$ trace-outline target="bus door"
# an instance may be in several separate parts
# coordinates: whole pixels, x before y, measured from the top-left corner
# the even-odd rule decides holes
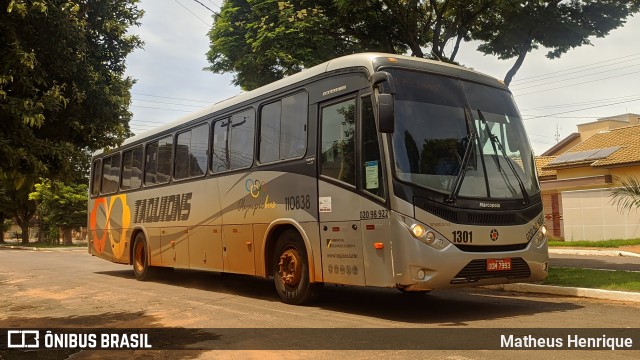
[[[360,202],[356,187],[356,124],[357,98],[355,95],[320,104],[320,121],[320,173],[318,183],[320,234],[321,241],[323,276],[324,282],[355,285],[365,285],[365,277],[359,214]]]
[[[367,286],[395,286],[393,274],[391,255],[393,237],[390,232],[389,213],[387,205],[387,193],[386,189],[384,159],[381,144],[381,135],[377,130],[373,109],[371,95],[367,94],[361,97],[359,129],[359,148],[357,160],[359,164],[359,181],[360,203],[359,216],[362,233],[362,244]]]

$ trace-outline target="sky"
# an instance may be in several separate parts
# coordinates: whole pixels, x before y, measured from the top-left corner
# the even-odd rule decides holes
[[[611,32],[606,38],[592,38],[592,46],[584,46],[571,50],[558,59],[550,60],[544,56],[549,51],[542,48],[529,53],[510,86],[521,113],[535,154],[540,155],[560,140],[577,130],[577,124],[595,121],[600,118],[630,113],[640,114],[640,43],[637,39],[640,34],[640,15],[627,20],[626,25]],[[130,124],[132,131],[137,134],[174,120],[206,106],[241,93],[241,88],[232,85],[233,74],[216,74],[202,69],[209,65],[206,59],[209,43],[207,33],[213,22],[212,11],[219,11],[222,0],[141,0],[140,7],[146,12],[139,27],[131,29],[131,33],[139,35],[145,43],[144,48],[135,50],[127,59],[127,75],[137,80],[132,90],[132,120]],[[492,56],[486,56],[476,51],[477,43],[468,43],[463,45],[456,59],[462,64],[489,75],[502,79],[515,60],[500,60]]]

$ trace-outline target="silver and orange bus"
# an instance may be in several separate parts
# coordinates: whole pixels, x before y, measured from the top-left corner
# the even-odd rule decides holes
[[[510,91],[502,82],[477,72],[444,63],[397,55],[366,53],[335,59],[255,90],[244,93],[168,124],[126,140],[119,148],[96,152],[92,158],[89,210],[89,253],[112,262],[132,265],[136,279],[146,280],[162,267],[216,271],[274,278],[277,292],[285,303],[301,304],[314,299],[323,283],[396,288],[404,292],[426,292],[434,289],[541,280],[547,275],[548,253],[541,199],[532,152],[518,111]]]

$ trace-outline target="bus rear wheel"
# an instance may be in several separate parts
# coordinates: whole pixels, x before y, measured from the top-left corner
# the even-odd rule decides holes
[[[273,272],[276,290],[281,299],[287,304],[300,305],[308,303],[316,299],[319,294],[321,284],[310,283],[309,268],[306,249],[299,233],[293,230],[285,230],[279,237],[276,243],[273,261]]]
[[[133,251],[133,262],[132,260],[134,274],[137,280],[141,281],[150,280],[157,272],[157,268],[153,267],[149,265],[148,250],[146,241],[145,237],[143,233],[140,233],[135,236]]]

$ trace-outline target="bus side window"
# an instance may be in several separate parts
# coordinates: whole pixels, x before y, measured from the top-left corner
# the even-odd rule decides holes
[[[101,179],[101,163],[99,159],[94,161],[93,166],[92,188],[91,195],[95,196],[99,195],[100,191]]]
[[[142,146],[138,146],[135,148],[123,152],[122,161],[122,176],[120,188],[123,190],[133,189],[137,189],[141,186],[142,176],[141,166],[142,160]]]
[[[228,118],[216,121],[213,126],[212,158],[211,163],[213,172],[218,172],[249,167],[252,165],[254,152],[255,120],[255,114],[252,108],[235,114]]]
[[[261,110],[260,139],[260,162],[265,163],[282,160],[292,159],[301,157],[305,154],[307,145],[307,115],[308,97],[306,92],[302,92],[286,97],[281,100],[265,105]]]
[[[120,174],[120,153],[118,153],[107,157],[103,159],[102,164],[102,177],[101,190],[102,194],[108,194],[117,192],[119,186]]]
[[[213,134],[212,149],[211,168],[213,172],[217,172],[224,171],[229,169],[229,160],[227,156],[227,128],[230,122],[228,118],[226,119],[219,120],[213,123]]]
[[[378,134],[370,94],[362,98],[362,162],[361,167],[363,174],[361,182],[362,189],[374,195],[383,199],[385,198],[385,188],[383,180],[383,172]]]
[[[251,109],[232,115],[231,120],[230,128],[227,129],[231,136],[229,148],[230,157],[230,169],[236,169],[249,167],[253,162],[254,139],[255,129],[255,118],[254,111]]]
[[[177,134],[176,153],[174,175],[176,179],[182,179],[204,175],[207,164],[208,132],[208,124],[205,123],[190,130]]]
[[[158,148],[158,141],[153,141],[146,145],[145,173],[145,179],[144,181],[146,185],[152,185],[156,183],[156,179]]]
[[[173,136],[167,136],[167,137],[160,139],[158,143],[158,156],[156,178],[156,182],[159,184],[163,184],[169,182],[171,175],[171,170],[172,168],[171,163],[173,151]]]

